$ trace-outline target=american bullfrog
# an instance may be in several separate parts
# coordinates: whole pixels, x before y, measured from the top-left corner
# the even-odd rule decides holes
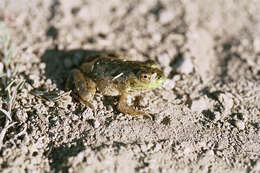
[[[89,106],[93,108],[91,103],[96,92],[97,91],[104,95],[109,96],[120,96],[119,102],[117,106],[118,111],[126,114],[137,115],[147,115],[146,112],[141,111],[129,106],[129,100],[139,93],[145,91],[157,88],[163,85],[166,79],[165,75],[163,73],[157,66],[154,61],[149,60],[144,62],[134,61],[129,61],[123,60],[123,56],[117,54],[112,53],[108,54],[100,54],[92,56],[86,57],[79,67],[72,70],[66,82],[66,89],[72,89],[72,93],[78,97],[82,101]]]

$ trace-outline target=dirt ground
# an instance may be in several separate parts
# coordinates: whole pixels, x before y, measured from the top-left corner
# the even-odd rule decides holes
[[[215,173],[260,172],[260,1],[230,0],[202,0],[198,1],[188,0],[109,0],[44,0],[0,0],[0,54],[0,75],[1,79],[0,94],[0,172],[95,172],[100,173],[121,172],[145,172],[160,173],[176,172]],[[143,61],[149,59],[155,60],[168,78],[163,87],[144,93],[137,97],[135,102],[139,109],[150,111],[152,118],[138,118],[118,112],[116,106],[118,101],[118,97],[106,97],[96,93],[93,103],[97,111],[95,115],[92,109],[80,104],[64,91],[64,84],[69,71],[73,68],[71,62],[86,55],[106,51],[114,51],[127,55],[125,59]],[[6,61],[7,55],[5,47],[13,53],[9,61]],[[6,36],[10,36],[10,42],[3,41]]]

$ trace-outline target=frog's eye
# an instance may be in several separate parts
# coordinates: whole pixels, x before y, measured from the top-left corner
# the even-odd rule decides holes
[[[142,82],[146,82],[145,83],[150,81],[151,79],[151,75],[148,73],[143,73],[140,75],[140,79]]]

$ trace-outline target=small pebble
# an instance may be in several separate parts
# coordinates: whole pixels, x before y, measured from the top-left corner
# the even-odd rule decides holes
[[[141,145],[141,150],[144,152],[148,150],[148,147],[144,144]]]
[[[230,112],[232,108],[234,103],[233,100],[232,95],[230,93],[226,93],[224,94],[220,94],[219,96],[219,100],[224,103],[225,111],[225,113],[229,113]]]
[[[203,112],[201,111],[206,110],[210,108],[210,104],[208,99],[204,98],[199,98],[201,99],[195,100],[192,101],[191,110],[194,112]]]
[[[100,125],[99,121],[95,120],[94,123],[94,128],[98,128]]]
[[[255,53],[256,52],[260,52],[260,39],[255,39],[253,44],[254,46]]]
[[[235,123],[236,127],[240,130],[244,130],[245,128],[245,123],[243,121],[239,120],[238,119]]]
[[[156,33],[152,35],[152,38],[153,40],[158,42],[161,41],[162,38],[161,34]]]
[[[155,146],[154,150],[152,151],[157,152],[162,149],[162,148],[161,144],[158,144],[158,142]]]
[[[177,69],[177,71],[181,72],[179,73],[189,74],[193,72],[194,68],[192,61],[190,57],[184,57],[184,59],[182,63]]]
[[[165,53],[164,54],[158,55],[158,60],[161,65],[165,67],[167,67],[170,63],[171,58],[169,58],[169,55]]]
[[[43,70],[46,68],[46,64],[44,63],[40,63],[39,68]]]
[[[90,119],[94,118],[94,114],[91,108],[87,107],[83,113],[82,112],[83,119]]]
[[[192,152],[192,148],[188,146],[184,149],[184,153],[187,154]]]
[[[172,21],[174,19],[175,15],[173,12],[174,11],[169,10],[165,10],[161,13],[160,14],[160,18],[159,19],[161,23],[165,24]]]
[[[163,87],[167,89],[168,90],[172,90],[175,86],[175,81],[174,80],[166,79],[165,84],[164,82]]]
[[[28,118],[28,117],[27,113],[19,109],[18,111],[17,109],[16,115],[19,120],[19,121],[24,122],[26,122]]]
[[[72,120],[75,121],[79,120],[79,116],[78,116],[74,114],[72,116]]]
[[[3,72],[4,67],[3,63],[0,62],[0,74],[4,73]]]
[[[217,121],[221,119],[221,113],[219,112],[214,112],[215,114],[215,121]]]
[[[210,156],[214,156],[214,151],[212,150],[208,150],[206,153],[206,155]]]
[[[260,160],[258,160],[255,164],[252,170],[250,171],[253,172],[260,172]]]

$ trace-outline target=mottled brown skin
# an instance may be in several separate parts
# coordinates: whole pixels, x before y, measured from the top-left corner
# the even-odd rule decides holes
[[[97,91],[104,95],[111,96],[120,96],[119,102],[117,106],[118,111],[126,114],[137,115],[145,115],[146,113],[142,111],[135,109],[128,105],[128,100],[132,98],[135,94],[144,91],[149,90],[160,87],[164,83],[166,79],[162,71],[158,69],[153,61],[140,62],[136,61],[124,61],[122,56],[114,54],[101,54],[86,58],[84,62],[77,68],[71,71],[70,75],[67,80],[66,85],[66,89],[73,89],[73,93],[78,96],[81,101],[93,108],[91,103],[96,92]]]

